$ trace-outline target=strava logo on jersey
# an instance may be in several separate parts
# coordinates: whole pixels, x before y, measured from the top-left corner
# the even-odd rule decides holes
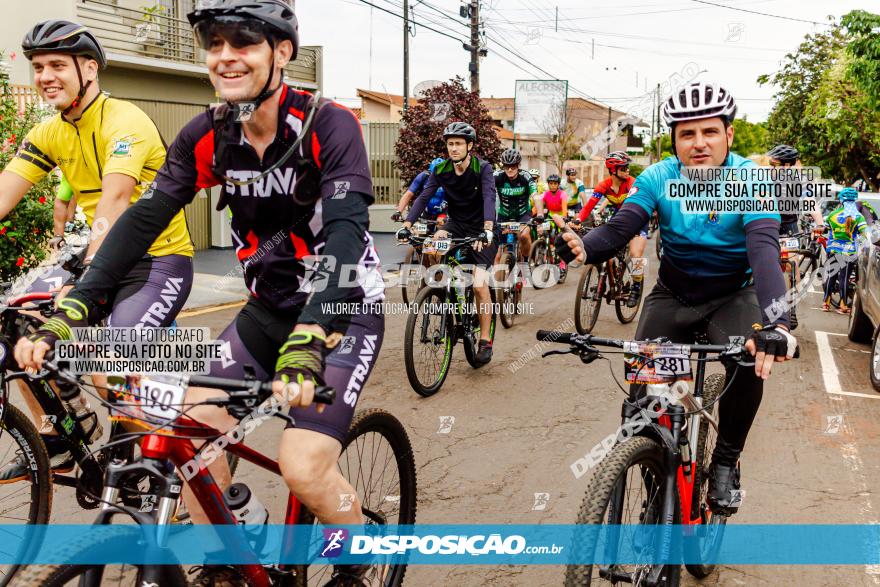
[[[293,168],[276,169],[270,174],[250,184],[242,185],[236,185],[227,181],[225,185],[225,189],[227,194],[245,197],[254,197],[267,198],[276,195],[291,194],[296,180],[296,175]],[[249,181],[260,175],[261,171],[251,170],[226,170],[226,176],[238,181]]]

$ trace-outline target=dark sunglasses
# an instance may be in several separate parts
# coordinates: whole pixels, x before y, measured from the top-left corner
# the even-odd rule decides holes
[[[261,21],[234,16],[221,16],[213,19],[200,22],[195,25],[194,31],[200,47],[206,50],[210,50],[212,42],[219,38],[227,42],[236,49],[241,49],[249,46],[262,44],[265,40],[271,42],[271,38],[267,25]]]

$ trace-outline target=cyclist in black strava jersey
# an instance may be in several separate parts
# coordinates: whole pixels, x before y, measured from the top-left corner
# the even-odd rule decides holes
[[[447,237],[458,238],[481,236],[465,253],[464,263],[474,264],[474,291],[479,317],[481,333],[476,359],[481,365],[490,362],[492,357],[492,345],[490,329],[492,312],[487,268],[492,266],[496,255],[498,236],[495,231],[495,211],[496,191],[491,164],[472,153],[477,140],[476,131],[471,125],[463,122],[453,122],[446,127],[443,134],[449,158],[434,169],[425,187],[412,205],[403,227],[397,234],[398,240],[406,240],[410,235],[410,228],[423,212],[428,203],[440,187],[444,189],[448,205],[449,221],[433,236],[438,239]]]
[[[385,319],[374,303],[383,300],[384,287],[368,224],[368,206],[373,201],[370,167],[358,120],[348,108],[283,84],[283,67],[296,58],[299,42],[297,20],[292,8],[285,0],[222,0],[187,14],[206,57],[211,82],[226,104],[195,117],[180,132],[154,182],[142,198],[120,217],[107,239],[112,243],[125,241],[126,247],[101,247],[85,276],[68,297],[77,311],[60,311],[32,336],[19,340],[15,356],[23,367],[38,368],[54,341],[71,338],[71,327],[86,326],[119,279],[142,257],[156,237],[201,188],[223,185],[219,207],[230,206],[236,250],[251,297],[220,337],[230,350],[224,360],[212,362],[210,375],[244,378],[246,365],[254,366],[260,378],[274,378],[275,393],[290,403],[297,427],[284,430],[279,446],[279,465],[288,488],[325,524],[363,524],[359,500],[347,511],[338,510],[339,494],[357,494],[336,466],[356,406],[382,345]],[[223,409],[200,404],[187,414],[223,432],[237,422]],[[363,566],[337,565],[331,585],[362,585]],[[335,402],[322,411],[311,405],[317,384],[331,385],[339,392]],[[222,489],[230,482],[227,460],[219,457],[208,467]],[[185,401],[196,403],[225,392],[191,387]],[[341,302],[360,303],[360,312],[342,315],[325,307]],[[202,568],[202,585],[233,569],[210,566]],[[194,522],[207,521],[196,500],[187,501]],[[357,272],[356,286],[341,286],[340,275]],[[351,344],[338,345],[343,333]]]
[[[729,151],[735,134],[732,124],[737,109],[734,99],[724,87],[706,82],[693,82],[673,93],[663,105],[664,120],[671,129],[674,156],[648,167],[636,180],[625,202],[611,220],[581,238],[569,229],[557,238],[557,248],[566,260],[578,259],[592,264],[606,261],[640,231],[655,210],[659,213],[660,231],[664,246],[657,284],[645,300],[636,333],[638,341],[664,336],[677,343],[693,343],[696,333],[703,330],[713,344],[726,344],[731,336],[748,336],[746,346],[756,357],[755,367],[728,370],[729,390],[720,398],[719,437],[713,453],[708,500],[713,511],[731,514],[737,510],[740,496],[739,457],[760,404],[765,379],[769,377],[774,363],[794,358],[798,341],[789,333],[785,283],[779,262],[779,215],[774,213],[726,213],[684,214],[677,200],[667,197],[668,182],[683,175],[682,167],[751,167],[756,164]]]
[[[528,224],[531,220],[530,199],[535,195],[537,190],[535,182],[530,175],[519,167],[522,160],[520,152],[515,149],[506,149],[501,156],[502,170],[495,172],[494,177],[498,200],[498,222],[517,222],[525,224],[520,229],[518,238],[520,258],[528,258],[531,245],[531,236]]]

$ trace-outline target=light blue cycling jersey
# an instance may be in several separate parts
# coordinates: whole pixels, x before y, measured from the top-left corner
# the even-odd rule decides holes
[[[781,220],[777,213],[713,213],[683,214],[680,208],[680,201],[667,198],[667,181],[683,178],[680,172],[681,165],[677,157],[672,156],[647,168],[637,178],[625,202],[638,205],[650,215],[658,211],[664,261],[668,259],[677,269],[693,277],[712,277],[750,272],[746,249],[745,224],[760,219]],[[743,167],[755,166],[754,162],[731,152],[724,166]]]

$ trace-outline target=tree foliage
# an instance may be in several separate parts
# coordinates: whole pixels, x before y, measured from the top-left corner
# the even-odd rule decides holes
[[[477,140],[474,150],[478,156],[494,164],[499,161],[502,148],[493,126],[491,117],[477,95],[465,89],[462,77],[456,77],[427,91],[417,105],[411,106],[403,117],[400,132],[395,148],[402,179],[408,183],[420,172],[426,169],[434,158],[447,156],[445,145],[442,134],[446,126],[453,121],[462,121],[471,124],[477,132]]]
[[[52,173],[47,178],[35,185],[6,217],[0,221],[0,280],[11,280],[40,263],[47,255],[46,244],[52,233],[52,211],[55,189],[59,181]],[[4,169],[16,152],[28,131],[46,114],[34,105],[29,105],[25,110],[20,111],[6,72],[0,72],[0,169]]]
[[[853,31],[861,31],[871,19],[853,12],[842,18],[849,26],[833,25],[828,31],[807,35],[795,53],[786,55],[782,68],[773,74],[758,77],[758,83],[771,83],[777,87],[776,102],[767,123],[772,142],[789,144],[799,149],[804,165],[820,166],[824,175],[847,185],[860,178],[864,180],[876,191],[880,186],[880,112],[872,104],[871,91],[877,80],[859,80],[857,76],[875,66],[859,62],[875,48],[858,33],[855,37]]]
[[[851,59],[849,68],[851,76],[865,93],[870,104],[875,108],[880,107],[880,33],[880,15],[871,13],[861,10],[855,10],[844,16],[841,21],[841,25],[852,38],[846,49]]]
[[[734,138],[731,150],[736,153],[745,157],[755,154],[763,154],[771,148],[770,141],[770,136],[765,124],[761,123],[751,123],[744,117],[733,121],[734,130]]]
[[[581,121],[574,115],[571,102],[559,102],[551,109],[550,114],[544,125],[544,131],[547,135],[551,144],[548,155],[544,160],[555,166],[557,170],[562,170],[566,160],[584,159],[581,149],[580,133]]]

